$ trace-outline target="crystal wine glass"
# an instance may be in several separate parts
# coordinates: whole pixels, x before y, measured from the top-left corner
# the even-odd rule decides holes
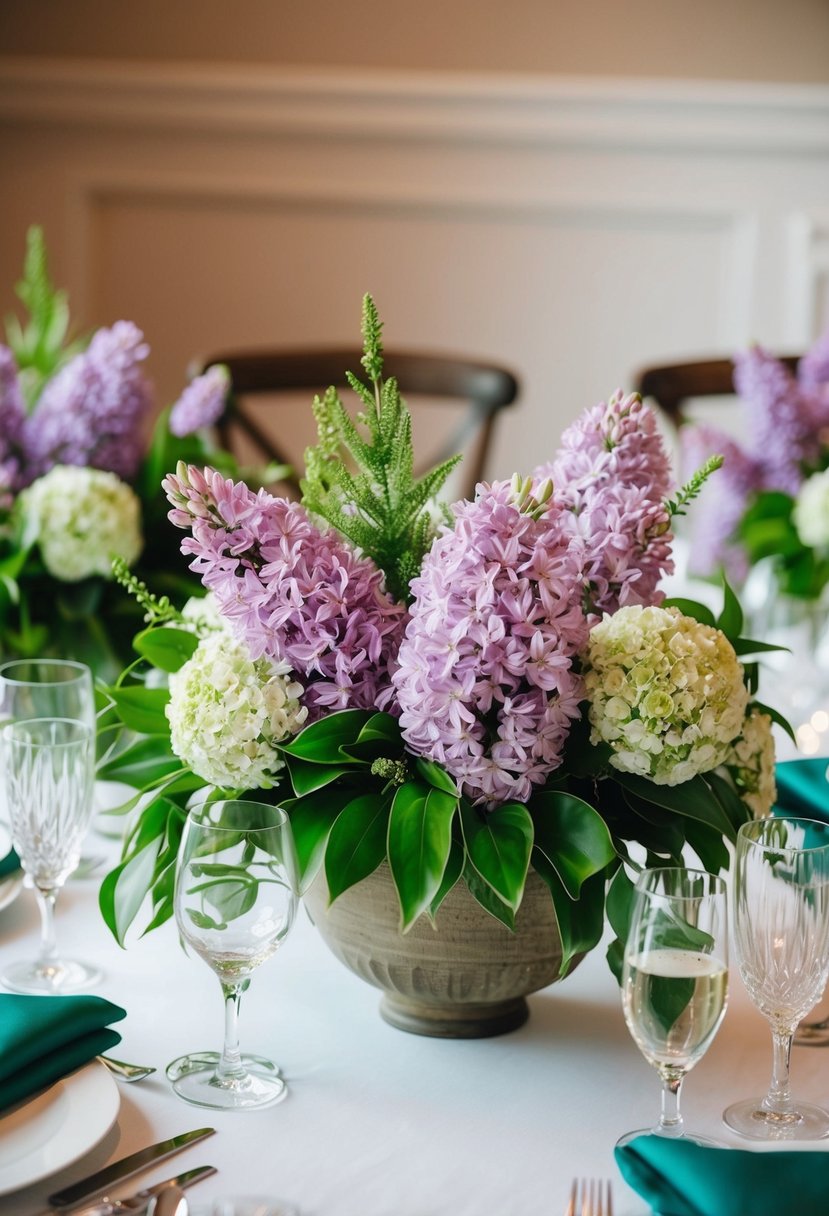
[[[75,660],[39,658],[14,660],[0,664],[0,722],[28,720],[43,718],[59,718],[76,720],[86,723],[95,734],[97,723],[96,703],[92,674],[88,666]],[[100,858],[80,858],[77,874],[94,869]],[[5,818],[2,805],[2,787],[0,787],[0,818]]]
[[[277,951],[292,927],[297,905],[298,870],[288,815],[282,809],[257,802],[228,800],[203,803],[189,811],[177,859],[174,901],[176,919],[183,938],[218,976],[225,1003],[225,1038],[223,1052],[197,1052],[176,1059],[166,1069],[176,1094],[195,1105],[220,1109],[245,1109],[271,1106],[286,1096],[288,1089],[275,1064],[266,1058],[240,1053],[238,1023],[241,994],[248,988],[253,971]]]
[[[745,823],[738,833],[734,870],[735,944],[740,972],[751,1001],[770,1023],[773,1039],[773,1067],[770,1087],[766,1097],[745,1100],[728,1107],[723,1116],[727,1125],[748,1138],[763,1140],[815,1139],[829,1135],[829,1113],[818,1107],[792,1099],[789,1078],[789,1061],[793,1035],[801,1019],[818,1002],[829,975],[829,825],[803,818],[782,816]]]
[[[728,967],[727,895],[723,879],[705,871],[674,867],[643,870],[636,884],[623,966],[622,995],[624,1015],[631,1035],[647,1061],[656,1069],[662,1081],[662,1103],[659,1121],[649,1132],[675,1139],[686,1134],[680,1108],[680,1094],[684,1077],[707,1050],[724,1016],[727,1001]],[[635,1130],[622,1138],[620,1145],[643,1133]]]
[[[9,965],[0,976],[0,982],[15,992],[38,994],[57,994],[85,988],[100,978],[100,970],[88,964],[58,956],[54,920],[55,904],[59,891],[79,862],[81,845],[91,819],[94,766],[94,733],[84,721],[46,717],[6,724],[2,733],[2,778],[13,841],[23,869],[36,894],[41,917],[41,945],[38,959]]]
[[[0,665],[0,721],[17,721],[41,718],[59,718],[83,721],[94,731],[96,723],[96,711],[91,671],[86,665],[72,660],[28,659],[7,662]]]

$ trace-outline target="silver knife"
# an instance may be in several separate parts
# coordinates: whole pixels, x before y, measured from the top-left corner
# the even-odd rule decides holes
[[[159,1162],[214,1133],[214,1128],[201,1128],[172,1138],[141,1150],[110,1165],[90,1176],[50,1196],[47,1201],[51,1206],[59,1208],[72,1206],[89,1197],[106,1190],[112,1183],[126,1179],[139,1172],[151,1164]]]
[[[205,1178],[218,1172],[211,1166],[202,1166],[144,1189],[129,1197],[121,1200],[112,1199],[106,1196],[90,1204],[74,1209],[70,1216],[141,1216],[149,1210],[151,1202],[170,1192],[178,1196],[186,1189]]]

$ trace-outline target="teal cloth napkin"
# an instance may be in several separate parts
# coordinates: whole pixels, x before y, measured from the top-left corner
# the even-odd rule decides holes
[[[0,879],[6,877],[20,868],[20,863],[19,858],[13,848],[9,853],[0,859]]]
[[[829,758],[822,757],[779,762],[776,767],[777,798],[776,811],[829,821],[829,781],[826,776]]]
[[[616,1161],[624,1178],[650,1205],[658,1216],[776,1216],[796,1212],[798,1216],[826,1216],[829,1211],[829,1152],[795,1150],[765,1151],[704,1147],[689,1140],[674,1140],[654,1135],[644,1135],[615,1150]]]
[[[53,1083],[120,1042],[120,1035],[108,1026],[126,1017],[126,1010],[98,996],[34,996],[2,994],[0,998],[0,1110],[16,1103]]]

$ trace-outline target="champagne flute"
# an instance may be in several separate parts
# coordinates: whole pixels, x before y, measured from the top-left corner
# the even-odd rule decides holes
[[[166,1070],[175,1092],[189,1103],[210,1108],[235,1110],[271,1106],[285,1097],[288,1089],[276,1065],[267,1058],[240,1053],[238,1023],[241,994],[248,988],[253,971],[275,953],[291,929],[297,908],[298,869],[289,819],[283,809],[256,802],[227,800],[206,802],[190,810],[177,858],[174,901],[176,920],[183,938],[217,975],[225,1002],[225,1036],[223,1052],[195,1052],[174,1060]]]
[[[818,1002],[829,975],[829,825],[803,818],[783,816],[749,822],[739,829],[735,859],[735,944],[741,976],[752,1002],[770,1023],[773,1039],[773,1063],[771,1083],[766,1097],[745,1100],[728,1107],[723,1116],[727,1125],[745,1137],[762,1140],[820,1139],[829,1134],[829,1113],[819,1107],[792,1099],[788,1069],[793,1035],[801,1019]]]
[[[707,1050],[723,1018],[727,1002],[728,969],[727,894],[723,879],[705,871],[673,866],[642,871],[636,885],[623,964],[622,987],[623,1010],[629,1031],[646,1060],[656,1069],[663,1083],[660,1121],[649,1132],[676,1139],[686,1134],[679,1103],[684,1077]],[[626,1134],[619,1143],[624,1144],[644,1132],[637,1131]],[[694,1135],[696,1142],[710,1143]]]
[[[38,959],[9,965],[0,976],[0,982],[13,991],[30,994],[56,994],[84,989],[101,978],[99,969],[85,963],[60,957],[57,950],[54,919],[56,896],[80,859],[81,845],[91,819],[94,766],[94,733],[84,721],[47,717],[6,724],[2,734],[2,779],[10,821],[13,843],[29,883],[34,887],[41,917],[41,944]]]

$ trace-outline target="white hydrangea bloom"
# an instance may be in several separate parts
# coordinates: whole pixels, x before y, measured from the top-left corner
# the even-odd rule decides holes
[[[610,763],[619,770],[639,774],[659,784],[676,785],[722,764],[743,725],[748,695],[743,680],[743,669],[723,632],[700,623],[673,608],[628,606],[608,615],[590,631],[584,676],[590,708],[591,742],[607,742],[614,751]]]
[[[265,657],[253,661],[245,644],[223,631],[211,634],[201,641],[192,657],[169,678],[170,698],[166,711],[171,729],[171,744],[174,752],[203,779],[218,788],[240,790],[270,787],[284,763],[274,745],[297,732],[305,721],[308,710],[299,703],[304,688],[290,678],[290,669]]]
[[[753,706],[744,721],[741,733],[731,746],[725,761],[742,799],[750,809],[755,818],[765,817],[770,813],[777,796],[775,777],[775,748],[770,717]]]
[[[222,632],[232,635],[232,629],[229,621],[220,611],[215,594],[211,590],[204,596],[193,596],[188,599],[181,610],[186,625],[194,632],[202,636],[214,632]]]
[[[793,511],[793,519],[798,536],[804,545],[810,547],[829,547],[829,469],[814,474],[803,482],[796,498]]]
[[[143,545],[140,502],[133,490],[113,473],[86,467],[58,465],[34,482],[20,497],[26,535],[36,540],[46,569],[57,579],[73,583],[96,574],[111,579],[111,559],[117,555],[131,565],[140,554]]]

